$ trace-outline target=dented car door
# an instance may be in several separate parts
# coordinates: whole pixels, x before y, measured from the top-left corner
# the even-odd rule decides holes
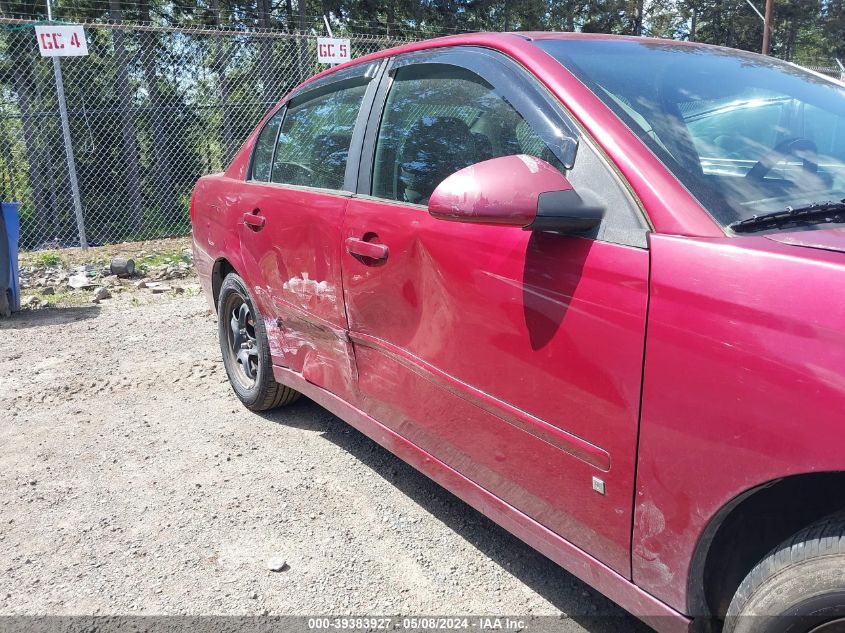
[[[240,228],[246,271],[253,292],[263,309],[274,362],[300,372],[306,380],[344,397],[352,397],[350,386],[354,384],[354,365],[348,340],[340,271],[341,223],[350,196],[347,175],[347,162],[360,115],[372,89],[373,68],[365,66],[332,75],[330,83],[306,87],[290,99],[275,117],[271,117],[257,140],[249,177],[239,201],[243,216]]]

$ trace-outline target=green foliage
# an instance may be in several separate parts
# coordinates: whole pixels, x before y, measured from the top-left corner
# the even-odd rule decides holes
[[[46,252],[48,253],[40,253],[34,258],[34,262],[42,266],[51,268],[62,267],[64,266],[64,260],[59,254]]]
[[[191,259],[185,255],[182,249],[167,250],[158,251],[136,258],[136,267],[141,275],[145,274],[153,267],[164,265],[170,265],[182,263],[190,263]]]

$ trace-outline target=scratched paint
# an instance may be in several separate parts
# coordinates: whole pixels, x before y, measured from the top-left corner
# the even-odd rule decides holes
[[[316,281],[311,279],[308,272],[302,272],[300,276],[291,278],[283,284],[283,289],[294,295],[301,301],[307,303],[310,298],[314,298],[327,301],[333,304],[337,301],[337,296],[335,286],[327,281]]]

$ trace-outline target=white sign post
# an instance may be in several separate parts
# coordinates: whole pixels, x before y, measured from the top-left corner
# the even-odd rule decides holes
[[[350,40],[341,38],[333,38],[317,37],[317,51],[318,63],[329,64],[336,64],[345,62],[351,60],[351,53]]]
[[[52,57],[57,94],[68,168],[68,173],[73,201],[80,245],[84,250],[88,246],[85,232],[83,212],[77,177],[64,89],[60,58],[64,56],[88,56],[88,50],[83,27],[79,25],[37,25],[35,31],[41,57]],[[48,0],[48,13],[50,8]]]

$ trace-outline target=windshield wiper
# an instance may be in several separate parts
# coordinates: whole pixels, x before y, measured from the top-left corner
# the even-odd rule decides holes
[[[808,205],[799,207],[786,207],[785,209],[754,216],[728,225],[734,232],[741,233],[760,231],[768,229],[791,227],[797,225],[830,222],[845,222],[845,199],[838,201],[831,201],[812,203]]]

